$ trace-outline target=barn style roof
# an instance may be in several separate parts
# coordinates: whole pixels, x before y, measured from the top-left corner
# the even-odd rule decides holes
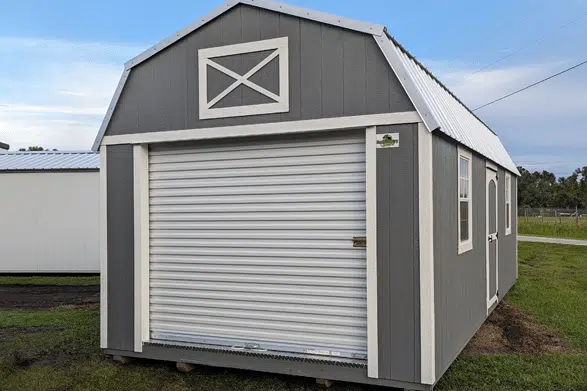
[[[65,170],[94,170],[99,169],[99,163],[100,159],[98,153],[85,151],[48,151],[28,152],[0,152],[0,171],[42,171]]]
[[[153,46],[126,63],[125,69],[92,149],[97,150],[100,144],[126,80],[131,69],[237,5],[243,4],[287,14],[372,35],[399,79],[429,131],[440,131],[473,150],[512,172],[519,175],[517,168],[496,134],[425,67],[390,35],[384,26],[350,19],[293,6],[269,0],[229,0],[227,2],[166,39]]]

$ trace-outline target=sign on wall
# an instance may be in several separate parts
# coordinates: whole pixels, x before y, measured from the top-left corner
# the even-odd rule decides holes
[[[288,37],[274,39],[203,49],[198,50],[199,72],[199,113],[201,119],[232,117],[287,112],[289,111]],[[244,86],[257,92],[264,98],[268,98],[269,103],[249,104],[243,99],[241,105],[224,107],[222,101],[240,86]],[[264,55],[260,61],[250,69],[246,70],[244,74],[240,74],[221,64],[223,58],[244,56],[251,53],[259,53]],[[268,72],[267,78],[275,77],[279,87],[278,92],[272,91],[257,80],[253,81],[253,77],[264,69],[274,60],[278,61],[278,72]],[[210,76],[212,69],[234,80],[228,87],[219,90]]]
[[[383,134],[377,134],[377,148],[392,148],[399,147],[399,133],[387,133]]]

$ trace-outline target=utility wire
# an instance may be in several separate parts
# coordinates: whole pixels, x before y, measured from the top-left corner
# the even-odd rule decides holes
[[[511,52],[495,61],[479,69],[470,75],[466,76],[464,80],[467,80],[476,74],[486,69],[491,67],[496,64],[518,53],[529,46],[533,45],[540,42],[551,35],[568,26],[576,22],[582,18],[587,15],[587,12],[578,17],[563,25],[562,25],[548,33],[543,35],[538,39],[520,47],[516,51]]]
[[[539,4],[538,6],[532,9],[527,13],[522,16],[522,17],[517,19],[518,23],[519,22],[523,20],[531,14],[532,14],[540,8],[542,4]],[[447,63],[447,68],[450,68],[452,63],[457,59],[467,52],[461,52],[461,53],[454,57],[450,59]],[[490,34],[486,36],[480,41],[484,42],[497,36],[500,33],[493,33],[495,34]]]
[[[582,62],[564,70],[548,77],[532,84],[520,89],[506,95],[497,99],[480,106],[471,111],[475,111],[505,99],[535,86],[554,78],[581,66],[587,64],[587,60]]]

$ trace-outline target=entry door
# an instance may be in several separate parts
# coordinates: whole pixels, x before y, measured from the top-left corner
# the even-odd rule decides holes
[[[498,299],[498,227],[497,198],[497,184],[498,180],[496,171],[488,167],[486,170],[487,185],[486,210],[486,225],[487,241],[486,250],[487,272],[487,304],[488,310]]]
[[[151,341],[169,344],[202,344],[220,349],[237,350],[253,353],[303,354],[329,356],[337,360],[366,358],[367,345],[366,292],[366,248],[354,246],[353,237],[364,237],[366,228],[365,131],[354,131],[257,139],[243,139],[175,145],[171,144],[152,147],[150,154],[150,319]]]

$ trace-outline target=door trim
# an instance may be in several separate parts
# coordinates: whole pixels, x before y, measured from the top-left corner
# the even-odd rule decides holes
[[[376,126],[366,128],[366,140],[365,144],[366,150],[366,180],[365,184],[366,190],[366,232],[367,242],[366,255],[367,313],[367,351],[368,377],[373,378],[378,378],[378,370],[379,366],[378,355],[378,319],[377,306],[378,302],[377,279],[377,187],[377,170],[376,166],[377,154],[377,143]]]
[[[497,233],[499,232],[498,207],[498,181],[497,172],[492,167],[488,166],[486,168],[486,187],[485,191],[486,195],[486,219],[485,223],[486,227],[485,243],[486,251],[486,292],[487,312],[488,314],[490,308],[498,301],[499,281],[498,279],[499,273],[499,237]],[[496,242],[496,253],[495,257],[496,263],[495,281],[496,285],[496,294],[492,297],[490,297],[490,261],[488,239],[490,234],[489,231],[489,185],[491,181],[495,181],[495,197],[496,205],[495,212],[496,232],[496,236],[494,239]]]

